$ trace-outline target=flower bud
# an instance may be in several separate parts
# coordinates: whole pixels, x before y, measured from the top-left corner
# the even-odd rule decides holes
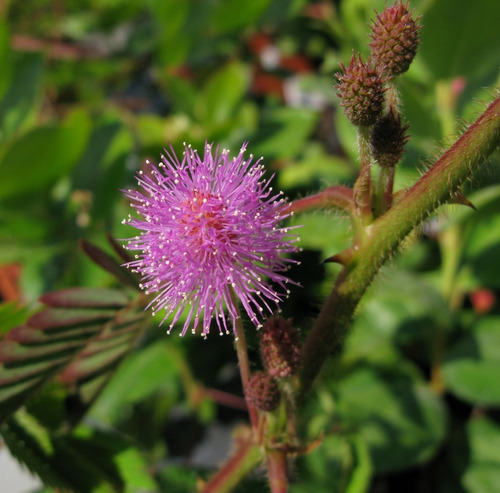
[[[389,78],[398,75],[407,71],[416,54],[417,49],[419,42],[419,31],[421,26],[417,24],[418,18],[414,20],[407,4],[403,4],[400,0],[390,7],[385,8],[381,14],[378,14],[376,19],[371,26],[371,43],[372,53],[371,57],[375,65],[383,75]]]
[[[370,64],[365,64],[362,60],[360,55],[353,54],[348,67],[340,64],[344,74],[337,73],[339,83],[337,87],[342,106],[346,115],[353,124],[359,126],[368,126],[373,125],[382,112],[384,101],[384,91],[383,82],[378,73]]]
[[[274,410],[278,407],[280,400],[280,394],[278,386],[275,380],[264,372],[260,371],[255,373],[249,381],[247,389],[247,397],[254,406],[263,411],[269,412]]]
[[[392,167],[396,165],[401,158],[404,151],[404,147],[409,138],[405,133],[409,126],[407,125],[402,126],[398,115],[389,110],[388,114],[378,120],[372,129],[371,140],[372,153],[374,158],[380,166],[387,167]]]
[[[296,373],[300,363],[301,354],[300,347],[300,339],[298,330],[292,326],[291,321],[285,319],[281,317],[272,317],[266,321],[263,327],[260,345],[261,356],[263,364],[269,375],[275,378],[285,378]]]

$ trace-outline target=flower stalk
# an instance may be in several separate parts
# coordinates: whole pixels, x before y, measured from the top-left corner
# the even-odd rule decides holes
[[[286,493],[288,490],[288,486],[287,463],[286,452],[278,449],[275,449],[267,451],[267,463],[269,479],[269,483],[272,493]]]
[[[235,344],[241,380],[249,415],[250,421],[255,435],[258,428],[258,412],[251,400],[248,397],[248,387],[251,375],[247,348],[243,325],[239,308],[239,303],[234,290],[231,292],[233,303],[236,308],[238,315],[234,322],[236,335],[234,344]]]
[[[327,207],[331,207],[342,210],[350,214],[353,210],[354,205],[353,196],[353,192],[351,188],[344,186],[331,186],[320,192],[296,200],[288,205],[286,211],[290,213],[299,213],[306,212],[310,210],[315,210]]]

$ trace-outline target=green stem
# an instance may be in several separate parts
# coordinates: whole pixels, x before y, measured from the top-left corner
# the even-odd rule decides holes
[[[391,206],[393,198],[393,191],[395,168],[391,166],[380,166],[378,180],[375,187],[374,194],[374,208],[375,216],[378,217],[387,211]]]
[[[371,127],[362,127],[358,127],[358,135],[360,158],[360,171],[359,176],[354,186],[353,196],[355,205],[362,225],[367,225],[372,221],[371,198],[371,164],[370,141],[370,133]]]
[[[386,103],[387,110],[393,112],[395,115],[399,113],[399,108],[400,104],[399,93],[397,86],[397,77],[394,77],[386,82],[386,86],[387,90],[385,95]]]
[[[300,373],[300,395],[303,396],[309,389],[327,357],[336,351],[345,334],[360,299],[382,265],[397,249],[406,235],[410,233],[415,226],[447,200],[476,169],[500,145],[500,96],[498,96],[478,119],[442,156],[425,175],[398,200],[391,209],[366,228],[367,237],[359,246],[353,261],[341,272],[333,289],[322,308],[305,343]]]

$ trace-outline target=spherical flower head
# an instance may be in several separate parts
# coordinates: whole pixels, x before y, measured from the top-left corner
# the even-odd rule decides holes
[[[337,87],[342,106],[346,115],[353,124],[357,126],[369,126],[373,125],[382,112],[384,103],[384,90],[383,82],[377,70],[368,63],[363,62],[360,55],[356,56],[353,52],[348,68],[340,64],[344,74],[336,74],[339,81]]]
[[[375,64],[385,76],[390,77],[396,76],[407,71],[416,54],[419,42],[419,31],[421,26],[417,24],[418,19],[414,20],[408,4],[398,1],[393,6],[385,8],[383,12],[377,16],[371,27],[371,40],[372,58]]]
[[[263,327],[260,343],[260,350],[263,364],[270,376],[276,378],[285,378],[294,375],[299,367],[301,355],[299,331],[292,325],[291,321],[279,316],[268,318]]]
[[[263,411],[270,412],[274,410],[278,407],[280,400],[280,393],[279,388],[275,380],[264,372],[261,371],[254,373],[248,384],[247,391],[247,396],[249,400],[254,406]]]
[[[234,331],[234,322],[240,316],[236,305],[238,298],[253,324],[259,326],[264,310],[273,312],[288,293],[287,286],[289,279],[283,274],[293,261],[282,256],[298,250],[294,245],[298,238],[290,234],[290,228],[280,227],[278,223],[289,215],[286,211],[287,204],[281,193],[274,193],[260,160],[244,159],[245,144],[236,157],[231,158],[228,150],[213,151],[211,145],[206,144],[203,159],[188,145],[180,162],[173,151],[162,157],[159,167],[151,166],[150,173],[139,172],[138,181],[141,191],[127,190],[125,194],[142,218],[129,217],[126,222],[141,231],[140,235],[129,240],[125,248],[138,251],[135,260],[126,265],[142,277],[141,288],[148,294],[156,294],[150,304],[156,312],[165,309],[164,321],[173,314],[168,333],[186,309],[186,319],[180,335],[185,334],[192,322],[193,334],[201,323],[201,332],[204,337],[209,333],[212,318],[216,318],[219,334],[230,333],[225,314],[227,310]]]

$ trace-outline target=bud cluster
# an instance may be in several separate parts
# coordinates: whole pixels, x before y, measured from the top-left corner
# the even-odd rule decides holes
[[[397,96],[395,86],[386,83],[396,76],[407,71],[415,56],[419,42],[419,33],[421,26],[417,24],[418,18],[414,19],[408,3],[397,0],[393,6],[387,7],[376,18],[371,27],[371,56],[365,64],[360,55],[352,55],[349,66],[340,65],[344,73],[336,74],[339,82],[337,87],[342,106],[346,115],[353,124],[361,128],[371,127],[371,146],[373,157],[381,166],[392,167],[400,160],[408,139],[405,134],[407,127],[401,125],[397,107]]]
[[[278,316],[274,316],[266,321],[263,327],[260,344],[261,359],[265,370],[254,373],[248,384],[247,397],[258,409],[268,412],[272,411],[278,407],[281,397],[279,381],[295,374],[299,367],[301,356],[299,332],[290,321]]]

